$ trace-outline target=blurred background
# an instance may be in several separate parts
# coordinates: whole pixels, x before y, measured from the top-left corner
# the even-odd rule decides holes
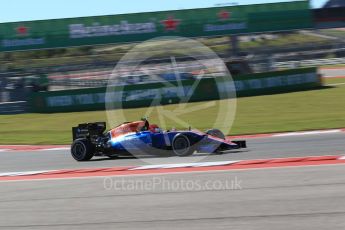
[[[47,20],[13,22],[0,23],[0,46],[0,114],[51,111],[69,111],[67,106],[74,106],[73,102],[67,102],[65,97],[54,101],[51,94],[36,94],[40,92],[50,92],[61,91],[59,95],[78,94],[76,93],[88,94],[90,88],[100,89],[105,86],[112,70],[121,57],[138,43],[159,36],[180,36],[193,38],[209,47],[221,57],[231,73],[237,80],[250,74],[262,73],[303,68],[345,64],[345,0],[331,0],[327,1],[296,1],[255,4],[241,5],[235,2],[216,3],[211,7],[195,9],[100,16]],[[134,73],[120,73],[118,85],[128,85],[157,82],[164,80],[172,81],[176,80],[170,64],[170,58],[158,51],[150,59],[145,61],[142,68]],[[177,66],[182,80],[197,78],[202,70],[204,77],[217,75],[217,69],[204,69],[195,61],[186,56],[177,56]],[[91,101],[90,106],[82,108],[78,111],[101,109],[104,107],[94,107],[95,101]],[[50,111],[48,107],[57,107]],[[78,89],[87,91],[72,91]]]

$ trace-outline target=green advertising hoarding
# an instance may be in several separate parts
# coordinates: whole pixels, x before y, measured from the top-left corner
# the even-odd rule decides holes
[[[116,15],[47,20],[6,23],[0,24],[0,51],[6,51],[62,47],[88,45],[144,41],[145,40],[161,36],[177,36],[190,37],[209,36],[285,30],[303,29],[312,27],[312,18],[308,0],[290,2],[222,7],[218,7],[199,9],[169,11]]]
[[[115,92],[110,101],[106,96],[106,88],[95,88],[44,92],[32,93],[30,100],[31,108],[33,112],[41,112],[45,113],[56,112],[84,111],[105,109],[105,103],[119,104],[123,108],[133,108],[137,107],[150,106],[156,95],[160,95],[160,104],[166,104],[177,103],[185,97],[189,98],[189,102],[213,100],[218,99],[220,94],[236,90],[237,97],[258,95],[311,89],[321,86],[321,80],[316,71],[316,68],[299,69],[273,72],[238,76],[234,77],[233,84],[226,81],[215,80],[215,78],[209,78],[201,79],[195,90],[191,90],[194,80],[184,80],[182,85],[184,94],[181,96],[181,88],[177,87],[167,87],[162,83],[154,83],[131,85],[124,87],[114,87],[113,92]],[[172,85],[179,85],[175,82],[171,82]]]

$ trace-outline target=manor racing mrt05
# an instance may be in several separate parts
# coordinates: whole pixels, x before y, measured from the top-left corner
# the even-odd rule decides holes
[[[182,157],[191,155],[195,152],[212,153],[218,153],[234,149],[246,148],[246,141],[229,141],[219,129],[211,129],[205,132],[201,132],[197,130],[168,130],[164,131],[154,124],[150,124],[146,118],[139,121],[126,122],[106,132],[106,122],[84,123],[72,128],[73,138],[73,142],[71,146],[71,153],[74,159],[78,161],[85,161],[89,160],[94,156],[101,156],[116,157],[120,155],[134,155],[138,154],[161,155],[168,154]]]

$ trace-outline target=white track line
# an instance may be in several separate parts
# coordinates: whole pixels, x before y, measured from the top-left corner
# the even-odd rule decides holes
[[[216,161],[214,162],[206,162],[188,163],[169,164],[153,165],[149,165],[137,167],[129,169],[127,170],[136,170],[155,169],[162,169],[175,168],[194,167],[199,167],[216,166],[227,165],[239,162],[240,161]]]
[[[275,134],[272,136],[277,137],[285,137],[292,136],[309,135],[313,135],[326,134],[339,133],[344,132],[340,129],[336,129],[334,130],[325,130],[313,131],[297,132],[291,132],[287,133]]]
[[[0,173],[0,177],[9,176],[20,176],[33,175],[40,174],[52,171],[54,170],[42,170],[40,171],[34,171],[18,172],[8,172]]]
[[[149,174],[121,175],[103,176],[81,177],[56,178],[46,178],[36,179],[10,180],[1,180],[0,183],[13,182],[41,181],[62,180],[68,180],[95,179],[99,178],[120,177],[150,177],[156,175],[166,175],[166,173],[151,173]],[[275,167],[271,168],[256,168],[236,169],[231,170],[233,171],[242,171],[265,170],[274,170],[287,168],[302,167],[313,167],[330,166],[334,167],[336,165],[334,164],[325,164],[323,165],[314,165],[292,166],[286,166],[278,168]],[[36,171],[18,172],[0,173],[0,177],[5,176],[15,176],[30,175],[34,175],[47,172],[56,171],[60,171],[58,170],[45,170],[43,171]],[[188,172],[173,172],[169,174],[191,174],[210,173],[210,171],[194,171]],[[214,173],[229,172],[229,170],[219,170],[212,172]],[[221,162],[222,161],[218,162],[214,162],[219,165],[227,163],[228,165],[229,161],[225,161]],[[338,160],[345,160],[345,156],[339,156]],[[204,164],[213,163],[211,162],[204,162]]]
[[[37,150],[40,151],[54,151],[57,150],[55,151],[62,150],[70,150],[70,147],[58,147],[54,148],[42,149]]]

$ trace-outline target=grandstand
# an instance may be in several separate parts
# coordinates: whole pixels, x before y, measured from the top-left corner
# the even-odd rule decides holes
[[[97,87],[106,85],[107,80],[118,60],[136,44],[129,44],[127,45],[112,45],[92,46],[76,48],[68,48],[53,50],[17,52],[8,53],[1,56],[2,76],[12,77],[31,76],[39,73],[43,73],[48,75],[50,90],[68,89],[82,87]],[[232,47],[229,37],[223,36],[216,38],[203,38],[198,40],[210,47],[223,59],[234,63],[233,68],[229,64],[232,74],[242,74],[250,71],[257,72],[269,70],[272,66],[270,63],[273,57],[275,62],[294,61],[301,61],[305,59],[313,59],[326,58],[332,55],[332,57],[345,57],[345,44],[343,39],[328,34],[330,30],[320,30],[318,31],[304,31],[292,32],[260,34],[238,36],[239,42],[239,49],[238,56],[234,57],[232,54]],[[246,68],[235,69],[238,63],[248,63],[250,67]],[[194,66],[181,57],[179,60],[182,66]],[[164,62],[165,57],[157,57],[157,60],[151,60],[152,63]],[[187,70],[181,66],[181,72],[194,72],[198,67]],[[163,65],[161,73],[157,72],[154,74],[162,74],[170,69]],[[124,73],[128,77],[130,74]]]

